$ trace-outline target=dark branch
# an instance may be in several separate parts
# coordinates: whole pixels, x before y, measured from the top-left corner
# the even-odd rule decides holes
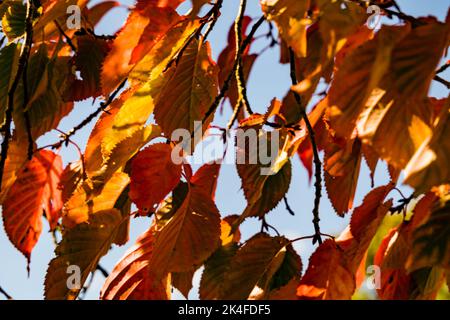
[[[10,300],[14,300],[13,299],[0,285],[0,293],[4,295],[6,298],[6,299]]]
[[[71,137],[77,133],[81,129],[90,123],[94,119],[103,111],[107,112],[106,110],[113,101],[122,88],[126,85],[127,79],[125,79],[108,98],[106,102],[101,102],[99,108],[92,113],[80,123],[69,131],[61,135],[61,139],[57,142],[51,145],[39,149],[50,147],[53,149],[57,149],[64,145],[67,146],[70,142]]]
[[[271,225],[266,221],[265,217],[264,216],[261,220],[262,224],[261,225],[261,232],[267,231],[267,233],[270,229],[274,231],[277,235],[278,236],[280,236],[280,234],[279,232],[275,227]]]
[[[231,81],[232,80],[238,66],[239,60],[235,60],[233,67],[230,73],[224,82],[219,94],[216,97],[212,104],[204,116],[203,121],[204,122],[213,114],[219,105],[221,101],[225,96],[226,93],[229,89]],[[251,42],[256,32],[265,20],[263,15],[253,26],[249,34],[242,43],[241,48],[237,51],[240,57],[244,52]],[[195,130],[192,135],[194,137]]]
[[[24,46],[23,44],[19,59],[17,71],[12,84],[8,92],[8,101],[7,108],[5,112],[5,123],[4,130],[5,134],[1,146],[0,173],[0,190],[1,190],[4,171],[6,160],[8,154],[9,142],[12,136],[11,130],[12,120],[12,116],[14,108],[14,99],[15,93],[24,72],[29,57],[30,51],[32,45],[33,31],[32,27],[34,7],[30,1],[27,1],[27,9],[26,24]]]
[[[28,70],[28,63],[26,63],[24,69],[22,78],[23,86],[23,91],[24,95],[23,102],[23,112],[25,123],[28,141],[28,145],[27,154],[28,160],[32,160],[33,154],[34,142],[32,134],[31,123],[29,115],[29,113],[26,109],[28,106],[29,101],[28,80],[27,74]]]
[[[318,148],[316,143],[314,130],[310,122],[305,110],[302,105],[301,96],[297,92],[293,91],[294,96],[298,105],[301,115],[304,121],[308,131],[308,135],[310,140],[313,151],[314,156],[315,174],[315,195],[313,213],[313,223],[315,231],[315,236],[313,239],[313,243],[314,245],[317,241],[320,245],[322,243],[320,225],[319,209],[322,192],[322,174],[321,169],[322,165],[319,156]],[[292,85],[297,85],[298,83],[296,72],[295,58],[295,54],[291,47],[289,48],[290,58],[290,73]]]
[[[443,65],[436,70],[435,74],[437,75],[441,73],[446,71],[450,66],[450,60],[448,61]]]
[[[295,216],[295,213],[290,206],[288,202],[288,200],[286,196],[283,197],[286,208],[286,209],[289,213],[290,215]]]
[[[438,82],[444,85],[448,89],[450,89],[450,82],[444,79],[437,75],[433,78],[433,79]]]
[[[99,266],[98,264],[96,270],[102,273],[103,277],[107,278],[108,276],[109,278],[109,272],[103,267],[99,264]]]
[[[217,0],[212,9],[211,17],[211,21],[208,26],[207,30],[205,31],[204,38],[205,41],[214,28],[220,15],[220,9],[221,9],[223,4],[223,0]]]
[[[61,34],[65,39],[67,43],[75,53],[77,50],[71,39],[64,31],[56,20],[54,20],[54,22],[57,28]]]

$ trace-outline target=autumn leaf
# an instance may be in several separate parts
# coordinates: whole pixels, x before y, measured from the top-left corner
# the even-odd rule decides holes
[[[262,9],[267,19],[276,22],[281,36],[288,45],[294,49],[298,57],[305,57],[307,48],[306,43],[306,30],[311,21],[308,17],[307,12],[310,6],[310,0],[304,0],[299,1],[295,0],[278,0],[274,1],[264,0],[261,3]]]
[[[64,204],[63,211],[63,225],[66,227],[71,228],[81,223],[88,221],[90,216],[97,212],[112,209],[120,195],[130,181],[128,175],[117,171],[112,177],[103,187],[100,194],[96,194],[93,189],[89,185],[87,180],[75,190],[69,200]]]
[[[324,162],[325,176],[325,183],[328,195],[334,208],[341,217],[353,207],[353,201],[357,186],[359,175],[362,155],[361,152],[361,142],[357,139],[355,140],[351,140],[342,147],[339,144],[331,142],[325,147],[325,158]]]
[[[318,299],[337,300],[350,299],[355,289],[355,276],[347,268],[343,263],[345,258],[344,253],[333,240],[326,240],[313,254],[310,258],[308,268],[302,278],[299,286],[297,289],[297,295],[299,299]]]
[[[3,124],[4,120],[4,115],[6,110],[8,99],[8,92],[12,84],[14,76],[17,70],[18,56],[19,51],[17,50],[17,46],[15,43],[11,43],[0,50],[0,64],[1,68],[0,85],[0,120]]]
[[[450,147],[447,137],[449,136],[450,119],[449,112],[449,105],[450,99],[448,99],[444,107],[435,130],[430,138],[424,141],[410,161],[405,169],[405,183],[409,184],[419,191],[425,191],[430,189],[431,187],[446,183],[450,180],[450,172],[447,163],[449,163]]]
[[[137,5],[135,10],[129,16],[126,24],[118,34],[112,45],[112,48],[105,60],[102,71],[102,90],[105,95],[114,90],[127,76],[133,68],[152,48],[172,26],[179,22],[179,17],[173,8],[160,6],[152,1],[143,4],[143,1]]]
[[[222,299],[228,299],[235,300],[248,298],[252,291],[257,285],[264,291],[278,288],[288,283],[290,279],[301,273],[301,262],[295,252],[291,249],[288,240],[282,237],[271,237],[265,234],[258,234],[252,238],[242,247],[238,251],[231,261],[229,269],[226,273],[224,280],[225,287]]]
[[[429,266],[440,266],[447,269],[450,267],[450,247],[450,226],[449,222],[450,216],[450,201],[446,199],[446,202],[442,204],[438,204],[437,207],[433,209],[427,221],[422,224],[413,232],[412,249],[412,256],[407,262],[407,267],[410,271]]]
[[[61,192],[58,188],[58,184],[63,169],[61,157],[50,151],[42,150],[33,157],[18,174],[17,179],[12,186],[7,195],[3,203],[3,219],[7,235],[16,248],[23,253],[29,262],[32,251],[37,242],[42,231],[42,216],[44,212],[52,230],[56,228],[57,223],[61,215],[62,203]]]
[[[8,38],[9,41],[11,42],[22,36],[25,32],[25,25],[26,11],[27,13],[26,7],[22,2],[16,1],[10,1],[5,3],[4,13],[2,15],[2,29],[4,33]]]
[[[181,177],[182,167],[180,164],[175,164],[172,159],[172,153],[173,149],[169,144],[160,143],[149,146],[139,153],[132,162],[131,169],[130,199],[135,203],[142,214],[151,214],[164,199],[166,195],[176,187]]]
[[[346,228],[336,240],[327,240],[315,251],[311,257],[307,270],[298,287],[297,294],[300,299],[350,299],[356,288],[356,278],[359,266],[364,258],[367,250],[381,223],[384,217],[392,205],[392,201],[383,202],[386,197],[393,187],[391,184],[373,189],[365,198],[362,204],[354,210],[349,227]]]
[[[121,223],[122,217],[119,211],[115,209],[100,211],[95,214],[90,216],[88,221],[82,223],[71,229],[65,231],[63,238],[55,250],[56,256],[50,263],[47,272],[45,282],[45,298],[50,300],[63,299],[74,300],[78,295],[82,286],[91,272],[95,270],[101,257],[105,255],[109,250],[117,230]],[[68,287],[71,266],[77,268],[81,271],[79,286]]]
[[[211,255],[205,263],[205,268],[202,274],[199,291],[200,299],[207,300],[222,299],[224,295],[225,281],[225,277],[231,267],[231,261],[238,249],[237,243],[229,243],[222,246]]]
[[[220,215],[214,203],[208,194],[198,187],[191,185],[181,205],[177,208],[172,217],[167,223],[159,232],[155,242],[154,253],[150,261],[150,267],[153,271],[157,279],[160,279],[170,272],[185,272],[201,265],[214,251],[219,246],[220,236]]]
[[[217,66],[211,57],[211,50],[208,43],[204,44],[194,38],[185,50],[183,56],[174,68],[174,71],[168,80],[168,84],[161,91],[158,102],[155,106],[155,120],[160,125],[162,130],[167,137],[172,137],[173,132],[178,129],[185,129],[192,135],[196,129],[194,121],[202,121],[205,115],[218,92],[218,87],[217,80],[218,70]],[[208,126],[212,119],[210,118],[201,124],[203,130]],[[167,112],[173,108],[174,112]]]
[[[151,228],[138,238],[134,246],[127,251],[124,256],[111,272],[101,290],[100,298],[106,300],[166,300],[170,298],[170,277],[167,276],[160,280],[155,279],[150,268],[150,261],[154,251],[155,239],[155,230]]]
[[[76,79],[71,87],[67,88],[67,100],[72,101],[79,101],[91,97],[97,97],[101,95],[100,81],[101,71],[100,67],[109,51],[110,51],[110,43],[106,40],[96,38],[90,34],[86,34],[77,36],[77,51],[75,56],[73,59],[73,65],[80,74],[81,79]]]

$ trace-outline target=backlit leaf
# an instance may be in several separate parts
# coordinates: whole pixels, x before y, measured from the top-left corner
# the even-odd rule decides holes
[[[105,255],[109,250],[122,219],[120,212],[114,208],[108,210],[100,211],[95,214],[90,216],[88,221],[78,224],[75,228],[64,231],[62,240],[58,245],[55,251],[56,257],[50,263],[47,272],[45,282],[45,298],[50,300],[61,299],[66,299],[71,300],[76,299],[80,290],[90,273],[94,271],[101,257]],[[68,284],[72,283],[69,278],[75,270],[69,268],[74,267],[81,271],[79,286],[69,288]]]
[[[3,204],[3,218],[6,232],[9,238],[16,248],[24,254],[29,262],[33,248],[38,240],[42,230],[42,217],[44,212],[52,230],[55,228],[60,217],[62,205],[61,192],[58,188],[59,180],[63,169],[61,157],[50,151],[42,150],[33,157],[18,174],[17,179],[14,183],[9,191]]]

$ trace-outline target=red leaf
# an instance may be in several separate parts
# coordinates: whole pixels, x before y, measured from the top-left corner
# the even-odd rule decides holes
[[[170,297],[169,284],[167,276],[160,280],[155,280],[149,267],[149,262],[153,252],[155,239],[154,228],[151,228],[140,236],[133,247],[129,249],[119,263],[115,267],[103,286],[100,295],[101,299],[110,300],[166,300]]]
[[[176,187],[181,177],[181,172],[182,166],[175,164],[172,160],[171,155],[173,150],[169,144],[159,143],[150,146],[140,152],[132,162],[131,167],[131,181],[129,194],[130,198],[137,206],[141,214],[153,212],[159,203],[164,199],[166,195]]]
[[[197,186],[199,190],[203,190],[206,194],[210,194],[212,199],[214,200],[218,179],[220,169],[222,165],[215,163],[206,164],[199,168],[195,174],[190,180],[191,183]]]
[[[355,276],[345,267],[344,258],[344,253],[333,240],[326,240],[311,256],[308,268],[297,289],[297,295],[299,299],[333,299],[350,299],[355,289]]]

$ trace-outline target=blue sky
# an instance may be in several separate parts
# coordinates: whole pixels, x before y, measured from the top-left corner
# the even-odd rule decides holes
[[[26,271],[26,260],[10,243],[2,229],[0,232],[0,285],[16,299],[42,299],[44,278],[48,263],[54,256],[54,244],[44,221],[44,231],[32,254],[31,273],[29,278]],[[282,203],[268,215],[267,220],[289,239],[313,234],[311,210],[313,203],[313,189],[309,184],[306,171],[295,156],[293,160],[293,175],[288,195],[290,206],[296,211],[296,216],[290,216]],[[248,92],[250,103],[255,111],[263,112],[274,97],[282,99],[290,86],[288,66],[279,64],[279,49],[275,49],[267,51],[257,59],[248,83]],[[231,165],[224,165],[221,170],[216,197],[217,205],[222,215],[241,214],[246,204],[235,167]],[[238,0],[226,0],[222,10],[222,14],[210,38],[215,60],[226,44],[226,36],[237,12]],[[414,16],[433,15],[443,21],[450,5],[450,0],[397,0],[403,11]],[[122,247],[114,247],[100,262],[110,272],[129,246],[133,245],[135,238],[149,227],[150,219],[140,218],[132,221],[130,242]],[[338,217],[334,212],[325,194],[321,203],[321,224],[323,233],[338,234],[348,223],[350,214],[345,218]],[[100,34],[111,34],[123,24],[127,15],[126,6],[134,4],[132,0],[122,0],[124,7],[115,9],[108,14],[95,31]],[[86,101],[78,104],[72,113],[61,122],[59,129],[66,131],[82,120],[97,107],[98,102]],[[370,189],[369,173],[364,162],[355,201],[356,206],[360,204],[364,196]],[[310,240],[296,242],[295,246],[306,267],[309,256],[314,249]],[[244,223],[242,229],[244,240],[260,229],[260,223],[255,219],[250,219]],[[97,299],[104,280],[98,272],[86,298]],[[95,121],[77,134],[74,139],[83,149]],[[247,15],[258,19],[261,13],[258,0],[249,0]],[[77,151],[70,147],[61,151],[65,164],[78,158]],[[381,185],[388,180],[386,168],[380,165],[375,176],[376,185]],[[439,98],[447,96],[448,92],[441,84],[433,83],[431,95]],[[231,110],[227,105],[222,116],[216,114],[215,123],[224,125],[231,116]],[[39,144],[43,145],[57,141],[58,133],[50,133],[39,140]],[[266,39],[256,40],[252,50],[258,52],[267,45]],[[197,288],[191,291],[190,298],[197,298]],[[409,195],[410,191],[408,187],[401,187],[404,192]],[[448,79],[450,75],[448,71],[442,75]],[[173,298],[181,298],[179,294],[175,293]],[[267,31],[262,28],[261,35]],[[195,278],[198,283],[199,272]],[[187,6],[181,6],[181,11]]]

